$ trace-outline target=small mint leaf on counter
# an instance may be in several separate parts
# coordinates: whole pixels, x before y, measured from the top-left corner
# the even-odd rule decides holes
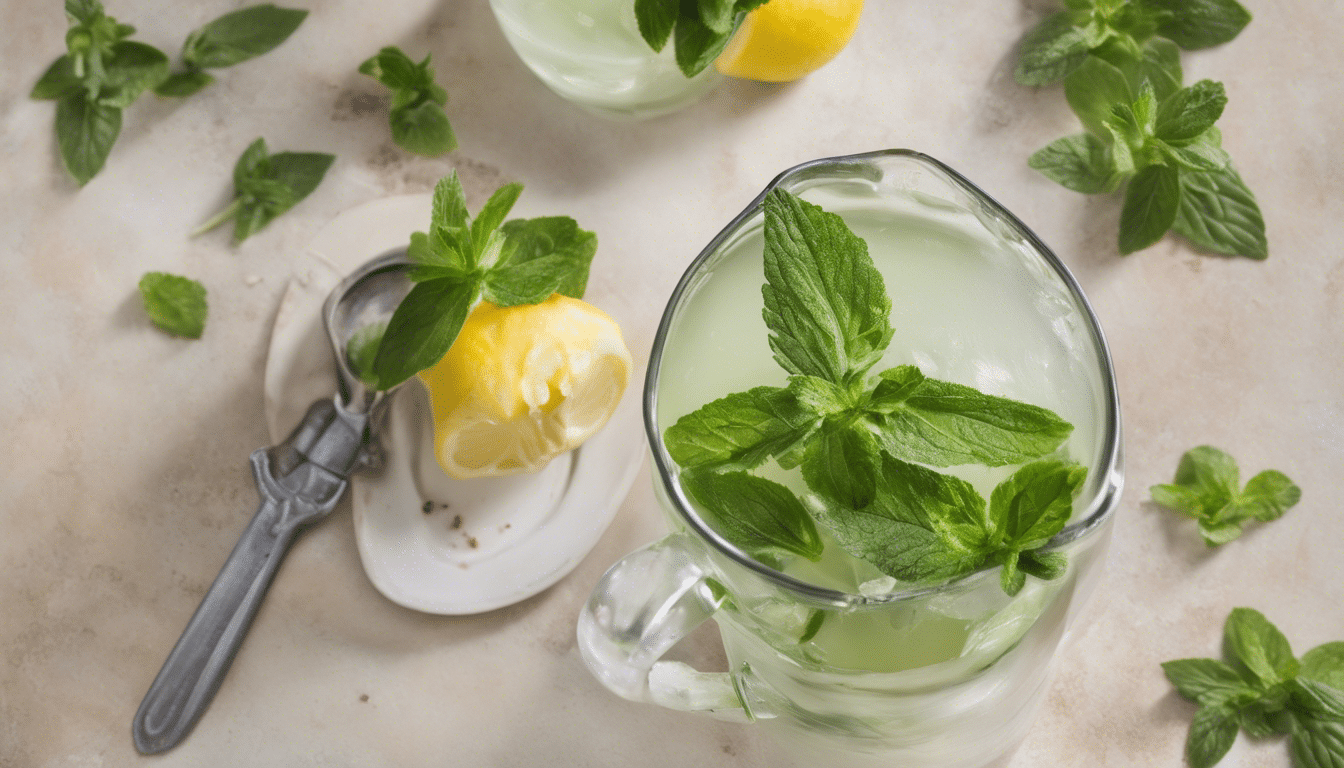
[[[154,325],[166,333],[197,340],[202,334],[208,311],[205,286],[194,280],[165,272],[150,272],[143,275],[138,286],[147,314]]]

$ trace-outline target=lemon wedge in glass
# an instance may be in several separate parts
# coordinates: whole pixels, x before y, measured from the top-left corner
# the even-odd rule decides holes
[[[430,393],[436,458],[446,474],[458,478],[507,475],[537,471],[554,457],[579,446],[605,424],[617,407],[630,378],[631,358],[618,325],[608,314],[580,300],[556,294],[540,304],[505,307],[483,302],[470,313],[451,349],[437,364],[417,374]]]
[[[768,82],[789,82],[799,79],[825,65],[845,47],[856,30],[864,0],[770,0],[763,5],[748,13],[736,33],[714,63],[718,71],[729,76]]]

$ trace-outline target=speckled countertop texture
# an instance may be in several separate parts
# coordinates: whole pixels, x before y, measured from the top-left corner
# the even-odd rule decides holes
[[[1246,0],[1256,19],[1233,44],[1184,56],[1187,83],[1207,76],[1226,83],[1230,103],[1221,122],[1225,145],[1265,211],[1272,256],[1264,263],[1199,255],[1175,238],[1125,258],[1114,247],[1120,199],[1067,192],[1026,167],[1031,151],[1078,128],[1059,88],[1024,89],[1010,77],[1016,41],[1050,6],[1040,0],[870,1],[854,42],[830,67],[789,88],[729,82],[692,108],[654,122],[620,123],[595,118],[552,95],[514,57],[483,0],[293,0],[313,12],[296,35],[275,52],[225,72],[216,85],[183,103],[144,97],[130,109],[106,169],[83,189],[65,176],[54,149],[53,107],[26,94],[62,46],[66,23],[56,0],[9,0],[0,7],[0,618],[0,767],[79,768],[138,766],[774,766],[781,762],[759,730],[620,701],[588,676],[574,645],[575,616],[596,579],[614,560],[663,532],[646,465],[612,526],[579,568],[553,588],[516,606],[476,617],[432,617],[395,606],[371,587],[358,562],[348,502],[296,544],[214,704],[186,743],[161,758],[140,758],[130,740],[130,720],[147,687],[257,505],[246,455],[267,442],[261,382],[270,328],[299,251],[336,213],[381,196],[426,191],[452,168],[461,174],[473,209],[501,182],[521,181],[600,235],[592,279],[643,364],[663,302],[691,257],[780,170],[807,159],[889,147],[917,148],[955,166],[1031,225],[1074,272],[1093,302],[1113,349],[1124,415],[1126,483],[1107,569],[1085,625],[1062,659],[1044,709],[1011,766],[1177,766],[1193,707],[1174,694],[1158,666],[1165,659],[1218,654],[1222,621],[1234,605],[1262,609],[1300,650],[1344,637],[1344,98],[1344,5],[1334,0]],[[1301,485],[1304,500],[1285,517],[1214,551],[1205,547],[1191,524],[1149,503],[1147,486],[1169,481],[1182,451],[1204,442],[1226,448],[1248,474],[1277,467]],[[229,199],[232,162],[259,135],[275,149],[331,151],[338,159],[320,188],[293,210],[237,248],[223,231],[192,239],[187,234]],[[432,55],[462,149],[436,160],[410,157],[389,142],[384,91],[355,67],[385,43]],[[210,290],[210,321],[201,341],[172,339],[149,326],[135,289],[140,274],[156,269],[197,277]],[[107,0],[109,13],[140,28],[137,38],[174,52],[187,31],[239,4]],[[1240,737],[1223,766],[1289,766],[1285,742]],[[713,633],[697,633],[675,653],[704,667],[716,664]]]

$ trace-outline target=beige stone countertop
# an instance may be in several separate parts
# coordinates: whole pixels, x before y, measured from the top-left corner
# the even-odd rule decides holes
[[[1272,254],[1266,262],[1201,255],[1174,237],[1126,258],[1114,246],[1121,198],[1073,194],[1029,169],[1025,158],[1053,139],[1079,130],[1059,87],[1022,88],[1010,77],[1017,41],[1052,5],[1044,0],[869,1],[856,39],[829,67],[789,87],[727,82],[695,106],[665,118],[632,124],[595,118],[550,94],[513,55],[484,0],[292,0],[312,13],[282,48],[227,71],[204,92],[179,103],[146,96],[131,107],[105,170],[82,189],[65,176],[55,149],[52,104],[27,98],[33,83],[63,48],[66,21],[56,0],[9,0],[0,7],[0,620],[0,767],[19,768],[158,766],[777,766],[779,759],[757,729],[624,702],[588,675],[574,644],[575,615],[607,566],[664,530],[645,465],[612,525],[576,571],[544,593],[508,608],[468,618],[425,615],[391,604],[370,585],[356,554],[349,501],[296,543],[212,707],[183,745],[161,757],[141,758],[130,742],[130,721],[145,691],[257,505],[246,456],[268,442],[261,386],[271,326],[301,249],[337,213],[373,199],[426,190],[455,168],[475,209],[500,182],[520,181],[600,236],[592,280],[643,366],[666,295],[697,251],[780,170],[813,158],[891,147],[912,147],[947,162],[996,197],[1052,246],[1087,291],[1112,345],[1124,417],[1126,486],[1091,620],[1065,652],[1041,714],[1010,766],[1178,766],[1193,706],[1175,695],[1158,664],[1172,658],[1218,655],[1222,622],[1235,605],[1259,608],[1302,650],[1344,637],[1344,96],[1344,3],[1301,0],[1245,0],[1256,19],[1232,44],[1183,56],[1187,82],[1209,77],[1227,85],[1224,143],[1264,211]],[[1246,477],[1268,467],[1285,471],[1304,491],[1298,507],[1217,550],[1206,549],[1191,523],[1150,503],[1147,486],[1169,481],[1184,450],[1205,443],[1234,454]],[[236,248],[223,230],[190,239],[189,232],[229,200],[233,161],[259,135],[274,149],[328,151],[338,158],[321,186],[294,209]],[[432,56],[461,148],[438,159],[411,157],[389,142],[384,90],[355,68],[386,43]],[[151,269],[190,275],[206,284],[212,309],[202,340],[173,339],[148,324],[135,285]],[[139,28],[136,38],[175,54],[186,32],[242,3],[107,0],[108,13]],[[1223,766],[1289,766],[1286,741],[1240,737]],[[697,634],[679,654],[712,665],[713,634]]]

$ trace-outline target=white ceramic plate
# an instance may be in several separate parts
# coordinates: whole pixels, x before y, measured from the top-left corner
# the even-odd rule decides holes
[[[459,481],[442,474],[432,456],[428,398],[417,381],[409,382],[396,394],[383,437],[389,464],[379,476],[355,475],[351,482],[356,542],[364,569],[374,586],[393,602],[424,612],[455,615],[479,613],[511,604],[543,591],[571,571],[594,546],[627,494],[644,455],[637,387],[632,383],[611,421],[579,449],[557,458],[538,474]],[[323,229],[299,260],[276,317],[265,372],[264,390],[266,422],[274,443],[284,439],[314,400],[331,396],[337,390],[332,355],[319,317],[323,300],[340,278],[367,260],[407,243],[411,232],[428,228],[432,196],[426,194],[380,199],[344,212]]]

